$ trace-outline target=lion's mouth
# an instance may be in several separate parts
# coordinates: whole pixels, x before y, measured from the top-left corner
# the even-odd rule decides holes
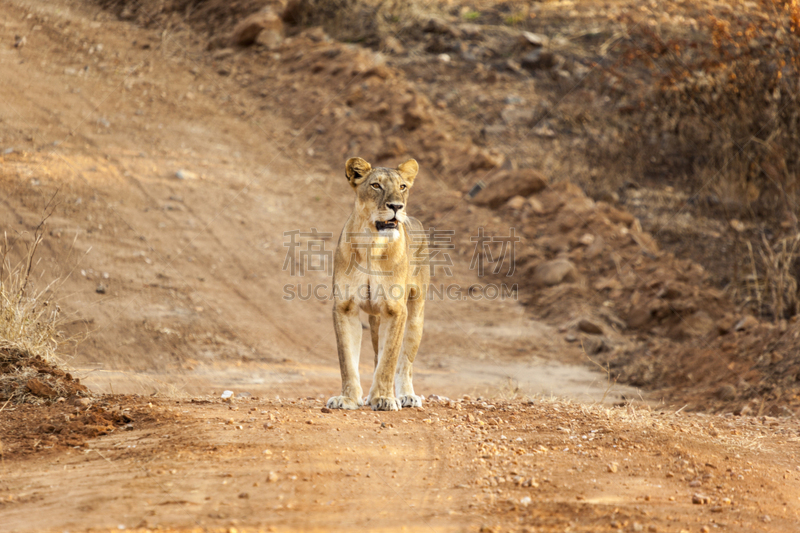
[[[397,229],[398,225],[397,219],[393,219],[386,221],[376,221],[375,226],[378,231],[390,229]]]

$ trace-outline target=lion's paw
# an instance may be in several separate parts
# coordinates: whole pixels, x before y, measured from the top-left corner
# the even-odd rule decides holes
[[[355,399],[345,396],[335,396],[327,400],[326,407],[330,409],[340,409],[355,410],[364,404],[360,399]]]
[[[420,396],[411,394],[411,395],[400,396],[398,399],[399,404],[404,408],[411,407],[422,407],[422,397]]]
[[[395,411],[400,410],[399,404],[396,398],[392,397],[383,397],[380,396],[376,397],[372,397],[369,403],[373,411]]]

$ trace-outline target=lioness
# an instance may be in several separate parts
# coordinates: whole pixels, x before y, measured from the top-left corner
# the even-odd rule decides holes
[[[421,222],[406,215],[408,194],[420,167],[412,158],[394,169],[374,168],[362,158],[349,158],[345,166],[346,177],[356,193],[355,206],[342,231],[334,258],[334,299],[333,316],[342,381],[342,394],[328,399],[327,408],[356,409],[366,402],[374,410],[397,410],[401,407],[420,407],[423,399],[414,393],[412,382],[412,366],[421,341],[423,327],[425,295],[430,278],[427,242]],[[359,309],[368,313],[375,363],[373,381],[367,398],[363,400],[358,367],[362,334]]]

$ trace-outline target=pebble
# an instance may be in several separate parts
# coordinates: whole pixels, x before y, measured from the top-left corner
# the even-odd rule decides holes
[[[278,474],[274,471],[270,471],[268,475],[267,480],[269,482],[276,482],[280,479]]]
[[[584,318],[579,321],[578,326],[579,330],[588,334],[597,335],[602,335],[603,331],[602,327],[594,322],[585,318]]]
[[[232,397],[234,393],[232,392],[234,391],[226,390],[219,396],[223,399],[227,399]]]
[[[181,169],[175,172],[175,176],[177,179],[184,180],[194,180],[198,178],[198,174],[187,170]]]
[[[616,473],[618,470],[619,465],[616,462],[612,462],[607,465],[607,471],[610,473]]]

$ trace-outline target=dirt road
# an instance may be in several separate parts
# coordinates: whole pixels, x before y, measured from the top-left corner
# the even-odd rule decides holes
[[[583,405],[554,401],[429,401],[427,407],[392,413],[356,412],[322,412],[320,400],[247,398],[227,404],[219,400],[155,401],[109,396],[91,407],[54,407],[50,413],[53,426],[63,425],[64,414],[102,408],[124,410],[131,422],[78,448],[68,448],[40,434],[35,439],[50,444],[34,456],[5,458],[0,486],[0,514],[4,531],[208,530],[331,531],[705,531],[795,531],[800,519],[799,425],[768,418],[724,417]],[[2,434],[23,453],[36,443],[25,425],[26,409],[15,412],[19,423]]]
[[[722,526],[731,531],[793,531],[798,521],[797,423],[763,418],[706,417],[640,407],[611,408],[595,402],[638,396],[635,390],[609,386],[604,375],[589,371],[580,348],[563,340],[553,327],[531,320],[515,301],[440,301],[430,304],[416,379],[421,393],[484,399],[427,403],[424,409],[393,413],[323,413],[321,403],[339,387],[329,301],[285,301],[284,287],[299,281],[285,270],[287,231],[313,229],[337,235],[352,200],[335,157],[312,150],[282,119],[259,113],[259,103],[204,59],[204,48],[182,27],[167,33],[133,27],[82,1],[7,2],[0,5],[0,183],[3,206],[0,223],[9,234],[32,230],[52,196],[57,200],[40,264],[43,279],[62,279],[55,296],[68,317],[67,330],[79,340],[68,362],[96,393],[135,393],[143,396],[97,396],[87,404],[57,403],[41,407],[5,405],[0,410],[0,531],[68,531],[169,528],[174,529],[533,531],[701,531]],[[466,257],[457,261],[447,282],[464,288],[477,281]],[[229,405],[217,399],[223,388],[252,394]],[[417,197],[453,193],[441,184],[422,185]],[[308,273],[301,283],[325,283],[325,273]],[[569,396],[589,403],[565,403],[536,396]],[[362,373],[369,375],[371,355],[365,341]]]

